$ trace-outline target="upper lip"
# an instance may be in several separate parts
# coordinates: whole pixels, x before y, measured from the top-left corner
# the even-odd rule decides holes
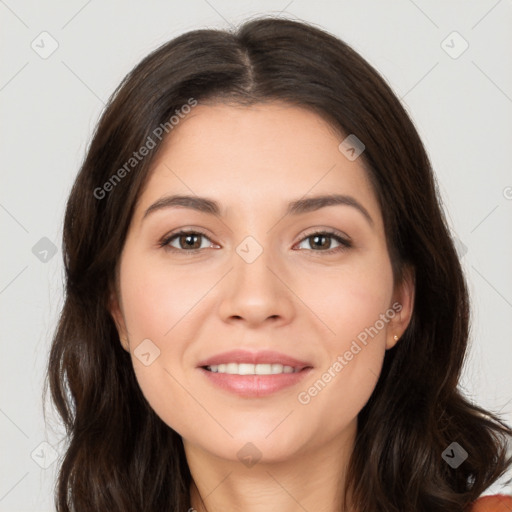
[[[198,363],[198,367],[212,366],[221,364],[232,363],[267,364],[281,364],[284,366],[289,366],[299,370],[313,366],[309,363],[278,352],[270,350],[266,350],[255,352],[238,349],[218,354],[213,356]]]

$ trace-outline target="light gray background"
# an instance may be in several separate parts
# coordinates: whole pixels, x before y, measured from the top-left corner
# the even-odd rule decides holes
[[[1,32],[0,96],[1,108],[1,164],[0,215],[3,259],[0,268],[0,308],[2,323],[0,418],[0,511],[53,511],[53,488],[57,466],[53,456],[62,452],[61,431],[55,414],[46,430],[42,414],[41,387],[51,338],[62,302],[63,264],[60,244],[64,204],[105,101],[128,71],[158,45],[186,31],[198,28],[225,28],[257,14],[271,13],[312,22],[347,41],[384,75],[412,117],[431,157],[451,227],[458,238],[473,301],[472,345],[462,384],[468,395],[512,424],[512,275],[509,270],[512,259],[512,1],[502,0],[460,1],[390,0],[317,2],[301,0],[260,1],[194,0],[189,2],[75,0],[66,2],[0,0]],[[58,251],[53,257],[33,254],[32,248],[45,236],[54,243]],[[51,48],[49,36],[39,36],[45,30],[58,42],[58,49],[45,60],[31,48],[32,41],[41,52]],[[458,58],[451,57],[463,49],[463,41],[452,34],[456,30],[470,46]]]

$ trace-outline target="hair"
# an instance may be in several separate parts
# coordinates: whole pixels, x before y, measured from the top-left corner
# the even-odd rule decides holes
[[[359,512],[455,512],[468,510],[473,502],[511,466],[512,458],[507,458],[507,446],[512,430],[500,417],[470,402],[458,388],[469,337],[469,302],[467,286],[442,207],[431,165],[418,133],[402,105],[380,74],[344,41],[308,23],[271,17],[251,19],[232,31],[203,29],[187,32],[157,48],[131,70],[111,96],[99,120],[67,202],[63,228],[63,255],[65,270],[65,299],[51,345],[44,391],[49,384],[52,400],[65,426],[68,445],[60,463],[55,493],[57,512],[188,510],[191,479],[181,436],[161,420],[147,402],[138,385],[129,354],[122,347],[109,307],[109,298],[116,287],[117,268],[131,218],[152,166],[166,136],[156,142],[156,127],[169,128],[169,118],[193,98],[199,103],[217,102],[245,106],[278,101],[314,111],[342,134],[355,134],[366,146],[361,158],[380,204],[395,282],[401,282],[407,267],[414,269],[415,299],[411,321],[397,344],[385,354],[382,371],[372,395],[358,415],[357,435],[350,461],[345,493]],[[455,470],[442,459],[442,452],[454,441],[467,450],[469,457]],[[127,171],[126,161],[150,139],[157,144],[148,155]],[[113,180],[123,167],[130,175]]]

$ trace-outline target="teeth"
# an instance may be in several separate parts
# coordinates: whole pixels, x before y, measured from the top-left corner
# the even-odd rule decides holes
[[[269,375],[285,373],[294,373],[299,371],[290,366],[278,364],[254,364],[240,363],[242,364],[234,363],[226,363],[228,364],[213,365],[206,368],[212,372],[243,375]]]

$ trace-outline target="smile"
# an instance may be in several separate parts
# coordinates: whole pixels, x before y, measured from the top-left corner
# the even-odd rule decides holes
[[[226,391],[244,398],[260,398],[274,394],[286,388],[299,385],[302,380],[313,371],[313,367],[307,367],[294,369],[292,366],[285,366],[278,364],[246,364],[228,363],[215,366],[201,367],[197,369],[205,376],[207,383],[222,391]],[[227,369],[234,373],[228,373]],[[256,373],[258,371],[263,373]]]
[[[237,375],[272,375],[286,373],[286,374],[299,372],[301,368],[295,368],[291,366],[279,364],[262,364],[236,363],[229,363],[216,365],[206,366],[206,369],[213,373],[217,373]]]

